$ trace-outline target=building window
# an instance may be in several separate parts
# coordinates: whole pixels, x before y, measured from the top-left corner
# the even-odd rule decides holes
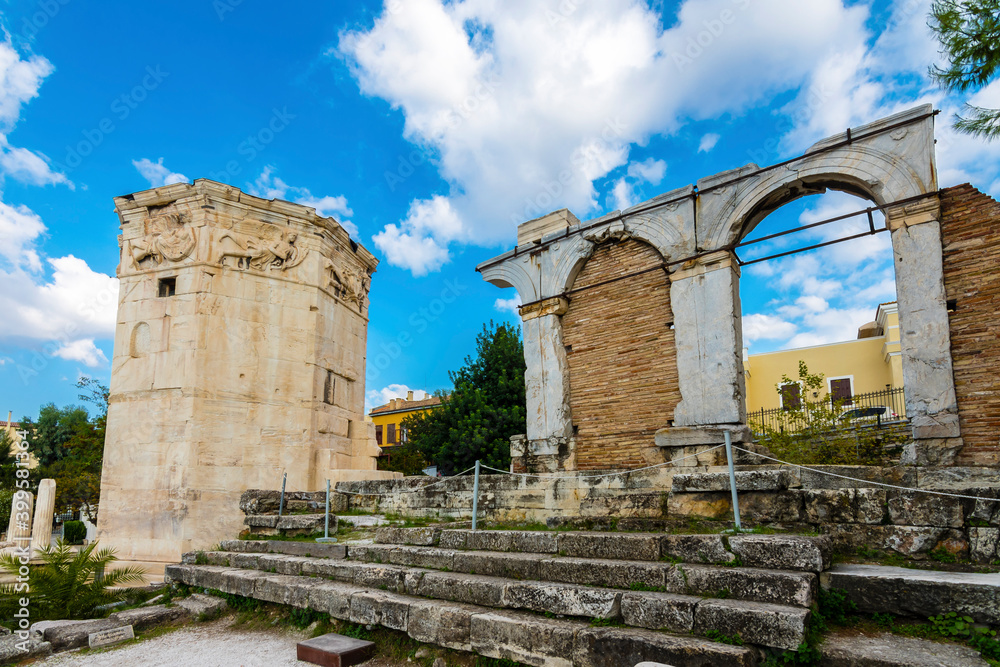
[[[383,444],[383,425],[376,425],[375,429],[375,433],[376,441],[379,446]]]
[[[163,278],[159,280],[158,287],[158,297],[171,297],[175,295],[176,291],[176,277],[172,277],[168,278]]]
[[[396,425],[393,423],[387,425],[387,444],[396,444]]]
[[[831,401],[834,405],[849,406],[853,404],[852,378],[848,377],[829,379],[829,393]]]
[[[333,372],[328,370],[325,378],[323,399],[326,404],[332,405],[334,404],[335,386],[335,380]]]
[[[797,383],[781,384],[780,391],[781,408],[784,410],[797,410],[801,408],[801,386]]]

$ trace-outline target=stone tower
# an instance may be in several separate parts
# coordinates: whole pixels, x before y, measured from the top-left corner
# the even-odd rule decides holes
[[[288,473],[288,490],[319,490],[326,481],[391,478],[397,474],[376,471],[374,425],[364,422],[364,385],[369,285],[378,261],[334,220],[316,215],[315,209],[279,200],[263,200],[217,182],[200,179],[191,184],[175,184],[114,199],[120,222],[120,289],[99,517],[99,536],[103,545],[115,547],[122,561],[177,562],[183,552],[237,536],[242,527],[239,495],[248,488],[279,488],[283,471]]]

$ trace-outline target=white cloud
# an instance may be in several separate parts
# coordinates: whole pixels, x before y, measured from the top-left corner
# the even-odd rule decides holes
[[[390,264],[410,270],[416,277],[437,270],[449,260],[447,244],[466,235],[463,224],[447,197],[435,196],[428,200],[416,200],[411,203],[407,217],[398,225],[390,224],[372,238],[374,243],[385,255]]]
[[[626,178],[622,177],[616,181],[612,191],[612,195],[615,208],[621,210],[627,209],[637,203],[633,193],[633,189]]]
[[[269,164],[263,170],[256,180],[247,186],[247,193],[266,199],[282,199],[306,206],[314,208],[318,215],[325,217],[334,217],[350,235],[356,237],[359,229],[348,218],[353,215],[353,210],[349,207],[345,195],[316,197],[307,188],[303,188],[290,186],[274,174],[275,168]]]
[[[798,331],[796,325],[773,315],[763,314],[751,314],[743,317],[742,325],[745,344],[761,339],[788,339]]]
[[[46,157],[40,154],[24,148],[13,147],[8,144],[5,136],[0,133],[0,170],[18,180],[32,185],[65,184],[72,190],[76,186],[63,174],[52,170]]]
[[[513,298],[505,299],[499,298],[495,300],[494,307],[497,310],[501,312],[509,312],[515,315],[519,316],[519,309],[521,305],[521,301],[520,296],[514,296]]]
[[[173,172],[163,164],[165,158],[161,157],[157,162],[153,162],[147,158],[132,161],[132,163],[139,172],[150,184],[154,188],[177,183],[185,183],[189,182],[188,177],[180,173]]]
[[[34,248],[35,241],[45,232],[45,227],[40,217],[25,206],[11,206],[0,201],[0,256],[13,267],[24,267],[36,272],[42,269],[41,262]]]
[[[385,404],[395,398],[406,398],[409,391],[414,391],[414,400],[422,400],[430,396],[426,391],[420,390],[413,390],[405,384],[391,384],[381,389],[375,390],[369,390],[366,394],[366,413],[374,408]]]
[[[724,113],[738,113],[783,91],[798,89],[818,64],[841,52],[845,35],[864,34],[867,7],[845,7],[837,0],[813,0],[807,13],[793,0],[746,3],[727,0],[686,0],[667,28],[660,12],[630,0],[552,5],[522,1],[499,3],[476,0],[414,0],[388,5],[370,29],[344,31],[334,52],[347,60],[363,93],[383,98],[404,115],[404,137],[434,151],[440,174],[451,187],[447,197],[465,232],[448,241],[408,228],[407,221],[388,226],[380,236],[384,245],[405,237],[427,256],[426,261],[410,261],[400,253],[389,257],[389,262],[420,271],[433,270],[447,262],[450,242],[474,242],[486,245],[511,239],[517,224],[565,205],[581,216],[595,212],[601,200],[593,182],[627,163],[632,143],[645,143],[652,134],[674,132],[689,119],[715,118]],[[615,198],[618,202],[631,201],[624,184]]]
[[[0,43],[0,128],[10,129],[16,124],[19,118],[22,105],[36,96],[44,79],[55,70],[52,64],[42,56],[34,55],[23,61],[13,46],[9,34],[5,34],[5,40]]]
[[[65,343],[53,352],[54,356],[67,360],[78,361],[89,367],[96,367],[107,363],[107,357],[95,344],[93,339],[88,338]]]
[[[698,149],[698,153],[711,151],[717,144],[721,137],[719,134],[713,133],[707,133],[701,138]]]
[[[627,170],[627,175],[638,181],[658,185],[664,178],[667,166],[666,161],[658,159],[649,158],[641,162],[634,162],[630,164]]]

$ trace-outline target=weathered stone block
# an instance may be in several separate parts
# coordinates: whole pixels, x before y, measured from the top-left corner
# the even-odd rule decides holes
[[[468,531],[465,548],[475,550],[534,553],[557,553],[557,537],[554,533],[539,531]]]
[[[380,527],[376,529],[375,542],[381,544],[391,544],[425,546],[437,546],[442,531],[437,528],[411,528],[389,527]]]
[[[540,557],[535,554],[492,552],[454,552],[452,570],[458,572],[516,579],[539,579],[539,571]]]
[[[678,566],[686,575],[687,586],[690,593],[700,595],[715,595],[724,591],[728,592],[727,597],[744,600],[809,607],[815,599],[817,587],[817,578],[815,574],[803,572],[793,572],[735,567],[719,567],[683,564]]]
[[[333,618],[340,620],[350,620],[351,599],[354,594],[364,591],[364,589],[340,583],[325,581],[315,581],[309,588],[308,599],[309,607],[318,611],[328,613]]]
[[[740,636],[747,643],[790,650],[795,650],[805,639],[806,627],[810,613],[808,609],[740,600],[705,600],[697,606],[694,615],[694,631],[703,634],[709,630],[715,630],[729,636]]]
[[[389,552],[389,562],[399,565],[444,570],[453,570],[453,560],[455,552],[450,550],[424,547],[402,547]]]
[[[735,535],[728,538],[729,548],[741,559],[743,566],[759,568],[785,570],[799,570],[819,573],[829,567],[831,558],[828,539],[789,535]]]
[[[946,528],[928,527],[898,526],[884,526],[884,541],[882,548],[891,549],[907,556],[911,556],[928,552],[934,548],[946,532]]]
[[[87,645],[89,634],[123,626],[127,624],[109,619],[97,619],[84,621],[62,621],[45,628],[43,635],[44,641],[50,644],[52,651],[59,652],[77,648]]]
[[[470,627],[470,636],[473,649],[481,655],[518,662],[539,667],[573,667],[574,643],[578,632],[587,627],[584,623],[540,617],[532,614],[499,611],[472,615]]]
[[[855,494],[856,511],[854,521],[858,523],[876,525],[884,523],[887,513],[887,492],[883,489],[856,489]]]
[[[504,597],[504,605],[516,609],[524,609],[541,613],[547,612],[572,616],[606,619],[613,619],[619,617],[621,593],[597,588],[589,588],[567,584],[540,582],[512,582],[507,585]]]
[[[437,601],[415,600],[410,603],[407,625],[407,633],[414,639],[423,643],[435,644],[456,650],[471,651],[472,647],[470,636],[471,628],[471,619],[474,614],[482,612],[481,608],[475,606]]]
[[[660,542],[661,536],[653,534],[607,533],[560,533],[558,537],[558,553],[571,557],[628,560],[638,560],[655,561],[661,559]]]
[[[713,519],[721,519],[732,515],[731,495],[727,492],[706,492],[702,493],[695,493],[669,494],[667,508],[669,517],[703,517]]]
[[[781,491],[798,486],[799,482],[797,475],[793,471],[786,469],[765,469],[761,470],[739,471],[735,472],[737,491]],[[730,491],[730,478],[728,472],[674,474],[672,481],[672,492],[677,493]]]
[[[573,655],[573,666],[578,667],[620,667],[647,661],[662,663],[677,667],[750,667],[756,664],[756,655],[752,650],[745,647],[732,646],[694,638],[674,636],[654,631],[629,628],[587,628],[578,632]]]
[[[653,587],[663,587],[667,573],[672,572],[672,568],[660,563],[610,560],[606,559],[583,559],[562,557],[540,561],[538,578],[545,581],[628,589],[635,583]]]
[[[994,528],[973,527],[968,529],[970,544],[970,557],[973,562],[982,564],[993,563],[1000,555],[1000,529]]]
[[[684,562],[697,563],[722,564],[732,562],[736,558],[735,554],[727,550],[721,535],[667,535],[662,538],[661,547],[663,555],[675,559],[679,559]]]
[[[175,600],[174,604],[184,609],[194,618],[200,620],[213,618],[224,612],[228,606],[226,602],[220,598],[208,595],[197,594],[193,594],[187,597]]]
[[[316,576],[346,582],[353,582],[356,568],[358,564],[346,561],[327,559],[312,559],[302,564],[301,574],[304,576]]]
[[[406,631],[410,599],[399,595],[378,591],[365,591],[354,594],[351,598],[350,620],[354,623],[379,625],[396,630]]]
[[[645,592],[630,592],[622,594],[621,609],[624,622],[630,626],[684,633],[690,632],[693,628],[695,608],[702,599],[696,597],[667,593]]]
[[[447,549],[467,549],[467,539],[469,531],[451,529],[453,530],[443,530],[439,539],[439,547]]]
[[[506,588],[507,584],[504,580],[484,576],[454,573],[431,572],[424,575],[418,585],[417,594],[426,597],[491,607],[500,607],[504,606]]]
[[[964,514],[961,499],[939,496],[916,492],[891,491],[888,498],[888,507],[891,520],[896,525],[945,527],[960,528],[964,521]]]
[[[397,566],[359,563],[355,565],[353,583],[360,586],[397,592],[404,591],[405,569]]]
[[[349,559],[363,562],[387,564],[391,562],[391,555],[398,547],[395,545],[381,545],[377,544],[357,545],[347,545],[347,558]]]
[[[656,431],[654,437],[655,444],[659,447],[671,448],[723,444],[725,440],[725,430],[729,430],[732,443],[739,443],[750,442],[752,438],[749,428],[737,426],[728,429],[708,427],[688,427],[675,426],[667,428],[663,428]]]
[[[837,490],[807,490],[803,491],[805,519],[808,523],[819,524],[837,523],[841,524],[854,522],[856,517],[855,506],[855,489],[841,489]]]
[[[0,638],[0,664],[16,663],[28,658],[39,658],[51,655],[53,649],[49,642],[36,639],[23,640],[17,635],[6,635]]]
[[[988,667],[976,650],[960,645],[898,636],[886,633],[874,636],[853,634],[844,636],[834,635],[824,639],[822,667],[838,667],[845,664],[854,667],[885,667],[889,665],[906,665],[910,667]]]
[[[741,493],[739,497],[741,516],[760,523],[768,522],[785,523],[797,523],[805,520],[803,505],[803,492],[799,490],[788,490],[779,492],[749,492]],[[729,513],[719,518],[732,519],[731,505]]]

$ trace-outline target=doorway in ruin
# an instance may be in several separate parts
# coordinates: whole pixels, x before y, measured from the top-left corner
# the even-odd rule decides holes
[[[569,371],[569,399],[576,443],[577,468],[584,470],[642,467],[656,461],[649,455],[655,453],[654,432],[668,425],[680,399],[669,280],[662,255],[648,243],[629,237],[600,242],[583,265],[569,291],[569,307],[561,321]]]

